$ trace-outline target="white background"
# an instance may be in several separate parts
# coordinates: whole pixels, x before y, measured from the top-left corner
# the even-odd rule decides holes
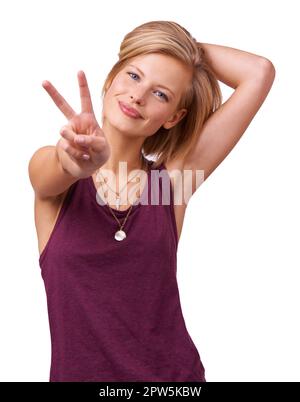
[[[173,20],[187,28],[198,41],[233,47],[264,56],[272,61],[276,69],[276,77],[269,95],[237,145],[190,200],[178,249],[178,280],[183,312],[188,330],[199,352],[206,371],[206,381],[300,381],[299,267],[299,173],[299,36],[296,1],[156,1],[51,1],[1,1],[0,12],[1,62],[0,86],[1,116],[1,236],[0,307],[1,311],[0,352],[0,381],[48,381],[51,352],[45,291],[38,263],[38,251],[33,210],[34,194],[28,176],[28,163],[35,150],[44,145],[55,145],[59,137],[59,128],[67,122],[41,85],[44,79],[50,80],[61,92],[73,107],[79,111],[80,101],[76,74],[81,68],[86,73],[96,113],[100,122],[101,106],[100,93],[105,77],[118,58],[119,45],[126,34],[138,25],[151,20]],[[234,91],[221,83],[224,102]]]

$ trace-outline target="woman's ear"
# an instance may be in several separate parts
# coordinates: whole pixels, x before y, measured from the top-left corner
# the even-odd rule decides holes
[[[179,121],[183,119],[187,113],[187,109],[181,109],[181,110],[177,112],[167,121],[163,124],[163,126],[165,129],[169,129],[176,125]]]

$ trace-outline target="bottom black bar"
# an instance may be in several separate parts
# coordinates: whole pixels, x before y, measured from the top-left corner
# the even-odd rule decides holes
[[[79,383],[73,382],[58,382],[54,383],[28,382],[2,382],[0,385],[4,392],[10,393],[14,398],[27,398],[41,401],[43,397],[63,398],[65,393],[67,401],[71,398],[83,398],[84,401],[94,401],[123,399],[126,400],[147,400],[150,398],[173,398],[185,400],[201,400],[205,401],[217,399],[219,401],[227,400],[240,402],[250,398],[256,401],[265,395],[268,398],[282,398],[285,402],[289,394],[295,397],[297,394],[294,383],[288,382],[259,382],[255,383],[249,382],[226,383],[220,382],[126,382],[83,382]]]

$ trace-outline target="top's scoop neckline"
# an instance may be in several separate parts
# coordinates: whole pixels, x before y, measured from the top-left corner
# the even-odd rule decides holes
[[[98,202],[97,201],[96,197],[97,197],[102,200],[101,201],[103,205],[100,205],[103,206],[110,213],[109,209],[111,209],[115,214],[120,216],[125,215],[127,214],[130,208],[132,208],[132,212],[133,211],[137,209],[142,205],[140,201],[139,200],[144,198],[145,194],[149,189],[149,178],[151,174],[153,162],[155,162],[151,160],[146,161],[148,165],[147,176],[147,180],[142,192],[141,197],[134,202],[130,207],[125,210],[118,210],[109,206],[107,202],[104,201],[97,191],[97,190],[94,183],[92,175],[87,178],[89,186],[92,191],[92,195],[94,199],[98,206],[100,206]],[[161,168],[165,167],[162,163]]]

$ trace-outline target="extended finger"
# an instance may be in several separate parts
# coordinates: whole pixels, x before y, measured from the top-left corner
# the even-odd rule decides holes
[[[57,106],[62,112],[69,121],[76,113],[63,97],[49,81],[45,80],[42,83],[43,88],[46,90]]]
[[[95,114],[94,113],[90,93],[87,81],[85,74],[81,69],[78,73],[78,81],[80,89],[80,93],[81,103],[82,112],[87,112]]]

